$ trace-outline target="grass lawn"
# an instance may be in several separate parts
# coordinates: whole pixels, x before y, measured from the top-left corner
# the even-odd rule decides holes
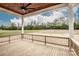
[[[26,35],[26,33],[31,33],[36,32],[43,33],[56,34],[68,34],[68,30],[26,30],[24,31]],[[11,35],[16,35],[21,34],[21,30],[0,30],[0,37],[5,37]],[[75,34],[79,35],[79,30],[75,30]]]
[[[16,35],[21,34],[21,30],[0,30],[0,37],[5,37],[11,35]],[[30,33],[40,31],[38,30],[25,30],[25,33]]]

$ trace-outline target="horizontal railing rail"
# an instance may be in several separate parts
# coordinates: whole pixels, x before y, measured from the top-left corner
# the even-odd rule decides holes
[[[67,39],[69,39],[69,37],[65,37],[61,36],[63,37],[58,36],[48,35],[44,35],[40,34],[42,35],[36,34],[23,34],[26,35],[31,35],[40,36],[44,36],[56,38]]]

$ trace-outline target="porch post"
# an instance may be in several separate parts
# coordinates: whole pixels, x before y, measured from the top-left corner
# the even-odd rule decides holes
[[[68,2],[68,17],[69,29],[69,36],[68,45],[71,52],[72,44],[72,38],[74,38],[74,17],[73,8],[73,4],[71,3],[69,4]]]
[[[71,3],[69,4],[68,5],[68,15],[69,27],[69,35],[70,39],[74,37],[74,17],[73,8],[73,4]]]
[[[24,35],[24,17],[22,15],[22,21],[21,25],[22,23],[21,32],[21,38],[23,41]]]

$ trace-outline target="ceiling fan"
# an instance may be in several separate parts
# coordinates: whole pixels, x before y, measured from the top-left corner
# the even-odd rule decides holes
[[[24,5],[24,2],[20,8],[25,12],[27,10],[32,9],[36,9],[34,8],[29,8],[28,6],[32,5],[31,4],[31,3],[26,4],[28,5]]]

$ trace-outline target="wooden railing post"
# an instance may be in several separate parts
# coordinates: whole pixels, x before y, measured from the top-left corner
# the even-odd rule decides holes
[[[32,35],[32,43],[33,41],[33,33]]]
[[[68,46],[71,51],[72,46],[72,42],[70,38],[68,40]]]
[[[9,34],[9,44],[10,42],[11,36]]]
[[[24,34],[21,34],[21,40],[25,39],[24,38]]]
[[[46,35],[45,37],[45,47],[46,45]]]

